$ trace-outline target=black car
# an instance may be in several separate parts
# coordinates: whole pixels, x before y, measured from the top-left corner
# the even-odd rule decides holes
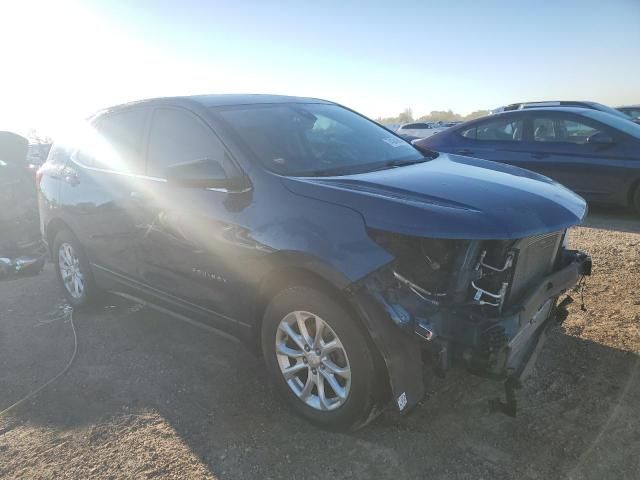
[[[79,309],[96,300],[100,289],[115,291],[230,333],[263,355],[270,376],[293,410],[317,425],[334,430],[354,429],[367,423],[391,400],[403,414],[423,397],[423,351],[441,375],[451,362],[460,362],[470,370],[506,380],[510,389],[529,359],[543,329],[554,315],[557,298],[591,268],[586,254],[566,249],[566,229],[581,222],[587,208],[582,199],[563,187],[527,170],[417,149],[388,130],[342,106],[318,99],[247,95],[212,95],[143,101],[106,110],[91,118],[90,127],[74,144],[55,144],[39,174],[42,228],[68,301]]]
[[[1,278],[17,273],[37,273],[43,268],[46,258],[46,252],[40,236],[35,171],[29,167],[28,158],[28,143],[27,139],[15,133],[2,131],[0,135],[0,206],[0,274]]]
[[[463,124],[432,137],[416,142],[420,146],[442,152],[455,153],[509,164],[535,171],[559,182],[578,193],[590,202],[633,208],[640,213],[640,126],[626,120],[592,109],[551,107],[536,109],[518,110],[496,114]]]

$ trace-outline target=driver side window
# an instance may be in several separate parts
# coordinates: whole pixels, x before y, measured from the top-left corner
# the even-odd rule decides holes
[[[154,111],[149,139],[149,143],[147,159],[147,175],[159,178],[164,178],[166,168],[171,165],[193,161],[208,159],[223,162],[225,148],[209,127],[198,118],[185,110],[173,108],[159,108]]]

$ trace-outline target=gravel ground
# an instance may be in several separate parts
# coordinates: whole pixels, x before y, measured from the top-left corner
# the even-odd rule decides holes
[[[94,314],[73,314],[79,340],[78,356],[69,372],[33,399],[0,420],[0,478],[8,478],[333,478],[532,479],[567,478],[620,479],[640,476],[640,450],[640,221],[630,216],[595,211],[587,223],[590,227],[572,230],[572,245],[590,252],[595,261],[594,275],[587,281],[584,299],[587,311],[581,311],[579,294],[564,325],[551,328],[535,368],[519,395],[520,409],[516,419],[488,411],[488,400],[502,393],[499,384],[454,370],[445,380],[432,379],[427,396],[414,412],[404,418],[388,411],[369,427],[354,434],[330,434],[315,429],[287,412],[270,388],[262,364],[239,345],[134,304],[118,302]],[[73,335],[50,264],[41,276],[0,282],[0,411],[45,381],[65,366],[73,350]]]

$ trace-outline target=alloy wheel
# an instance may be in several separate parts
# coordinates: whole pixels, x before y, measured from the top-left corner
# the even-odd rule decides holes
[[[316,315],[305,311],[295,311],[286,315],[280,322],[276,335],[276,354],[282,375],[289,387],[297,397],[310,407],[320,411],[334,410],[344,404],[348,397],[351,384],[351,370],[347,353],[335,331],[322,319]]]
[[[75,299],[81,299],[85,286],[85,280],[80,268],[80,262],[72,245],[68,243],[62,243],[59,248],[58,257],[60,272],[64,286],[68,293]]]

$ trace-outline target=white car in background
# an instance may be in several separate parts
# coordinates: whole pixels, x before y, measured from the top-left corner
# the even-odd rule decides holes
[[[448,128],[442,125],[437,125],[430,122],[411,122],[413,123],[402,124],[396,131],[396,133],[402,136],[409,137],[414,137],[420,139],[427,138]]]

